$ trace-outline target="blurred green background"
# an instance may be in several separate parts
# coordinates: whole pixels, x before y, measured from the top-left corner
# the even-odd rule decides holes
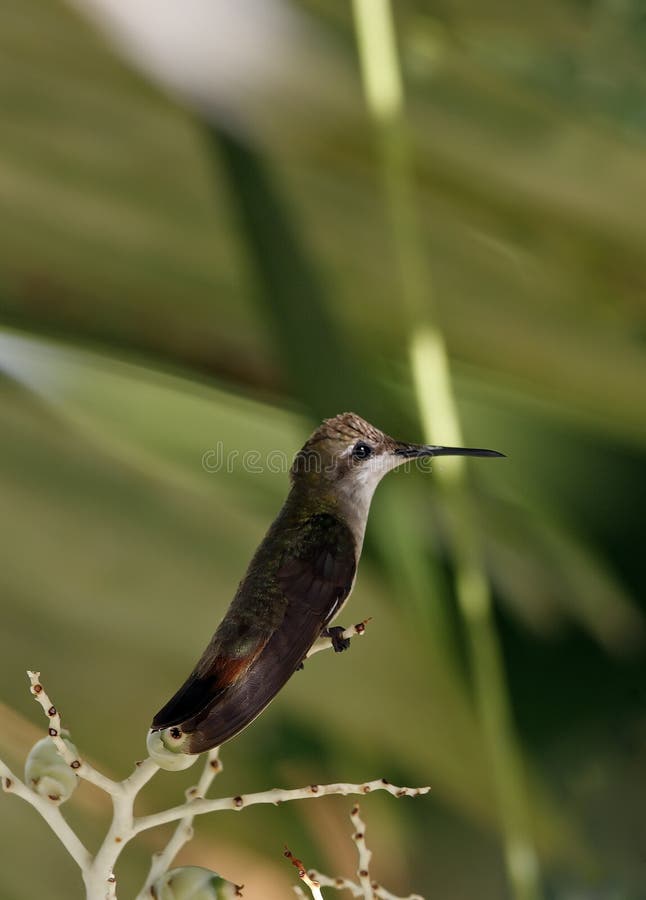
[[[109,0],[4,0],[0,12],[0,464],[2,527],[1,755],[16,771],[44,726],[27,692],[25,668],[39,669],[82,753],[119,777],[142,755],[150,717],[180,684],[203,648],[287,490],[287,473],[243,466],[245,451],[294,453],[321,417],[352,409],[404,440],[423,439],[408,347],[424,312],[404,304],[378,140],[363,99],[351,6],[342,0],[161,3]],[[426,269],[416,282],[449,349],[453,386],[467,443],[504,450],[507,461],[475,461],[468,470],[473,518],[495,602],[493,612],[522,759],[531,832],[539,857],[542,896],[563,900],[646,899],[646,674],[643,519],[646,496],[646,14],[639,0],[546,0],[542,3],[397,0],[394,17],[405,89],[417,257]],[[360,576],[343,624],[373,616],[368,633],[344,656],[318,655],[255,724],[224,749],[218,793],[377,777],[434,787],[430,796],[414,801],[372,796],[362,803],[376,876],[393,891],[462,900],[513,897],[505,870],[498,797],[477,711],[474,666],[456,596],[450,522],[456,498],[423,472],[388,478],[375,497]],[[181,858],[245,883],[249,899],[289,897],[294,878],[280,855],[285,842],[310,866],[350,877],[355,867],[346,799],[335,798],[204,818]],[[32,809],[12,797],[0,797],[0,895],[8,900],[81,896],[73,865]],[[122,897],[134,896],[162,834],[156,831],[126,850],[119,868]],[[68,805],[70,819],[97,843],[108,812],[105,801],[85,785]],[[160,774],[141,799],[142,810],[177,801],[195,773]],[[239,453],[229,471],[204,469],[205,452]]]

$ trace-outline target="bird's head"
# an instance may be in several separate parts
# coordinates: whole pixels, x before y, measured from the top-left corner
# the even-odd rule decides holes
[[[376,486],[385,474],[409,460],[430,457],[455,455],[462,456],[501,457],[502,453],[489,450],[416,444],[395,440],[354,413],[344,413],[323,421],[296,456],[290,473],[294,485],[345,498],[357,506],[358,511],[368,507]]]

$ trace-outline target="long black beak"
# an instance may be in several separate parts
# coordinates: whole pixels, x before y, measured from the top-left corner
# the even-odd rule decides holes
[[[429,445],[418,445],[414,444],[398,443],[394,451],[395,455],[405,458],[413,458],[443,456],[462,456],[485,457],[505,457],[505,454],[494,450],[471,448],[460,448]]]

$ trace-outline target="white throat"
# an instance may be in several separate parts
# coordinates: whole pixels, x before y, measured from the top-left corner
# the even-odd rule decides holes
[[[372,458],[357,466],[346,475],[339,487],[339,500],[346,520],[352,529],[357,541],[357,551],[361,552],[371,501],[377,486],[385,475],[404,461],[387,452]]]

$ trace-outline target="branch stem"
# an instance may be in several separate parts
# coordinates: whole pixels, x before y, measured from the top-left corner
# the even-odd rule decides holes
[[[178,853],[182,848],[193,836],[193,827],[194,813],[188,813],[180,819],[177,826],[165,847],[153,856],[148,874],[144,884],[136,900],[145,900],[151,896],[151,888],[157,878],[167,871]],[[186,791],[187,801],[204,798],[214,779],[222,770],[222,764],[219,758],[219,747],[208,752],[202,774],[197,785]]]
[[[229,810],[238,811],[249,806],[261,804],[277,804],[294,800],[319,798],[323,796],[336,795],[365,794],[378,790],[386,791],[396,797],[410,796],[414,797],[425,794],[429,791],[430,787],[411,788],[394,786],[384,778],[358,784],[345,783],[315,784],[303,788],[291,789],[276,789],[232,797],[213,799],[197,799],[188,801],[182,805],[134,820],[134,833],[137,834],[148,829],[184,818],[187,814],[200,815],[216,811]]]
[[[16,776],[12,772],[6,764],[0,760],[0,777],[4,793],[12,793],[29,803],[43,818],[82,871],[88,867],[92,858],[90,854],[66,820],[62,814],[60,808],[34,791]]]
[[[40,680],[40,673],[29,671],[30,690],[49,720],[49,736],[61,758],[81,777],[97,786],[111,797],[113,809],[112,820],[104,839],[95,856],[90,854],[54,803],[26,786],[0,759],[0,783],[5,793],[14,793],[35,808],[49,825],[80,869],[86,889],[86,900],[117,900],[117,882],[114,870],[121,852],[136,835],[151,828],[171,822],[179,823],[165,847],[153,857],[148,875],[136,900],[143,900],[150,896],[154,881],[166,872],[178,852],[192,836],[193,818],[198,815],[221,810],[239,810],[247,806],[265,803],[278,804],[285,801],[337,794],[366,794],[375,790],[384,790],[397,797],[422,795],[430,791],[428,787],[412,788],[398,787],[383,779],[356,784],[342,783],[309,786],[292,790],[273,789],[268,791],[208,801],[205,796],[215,776],[222,769],[217,748],[209,752],[198,784],[187,791],[185,804],[147,816],[134,818],[134,806],[137,795],[160,768],[150,757],[137,764],[131,775],[122,781],[114,781],[77,756],[61,736],[61,718]],[[343,638],[363,634],[364,622],[344,630]],[[332,647],[331,638],[325,638],[315,644],[314,652]],[[305,880],[316,898],[320,897],[320,888],[306,876]]]

